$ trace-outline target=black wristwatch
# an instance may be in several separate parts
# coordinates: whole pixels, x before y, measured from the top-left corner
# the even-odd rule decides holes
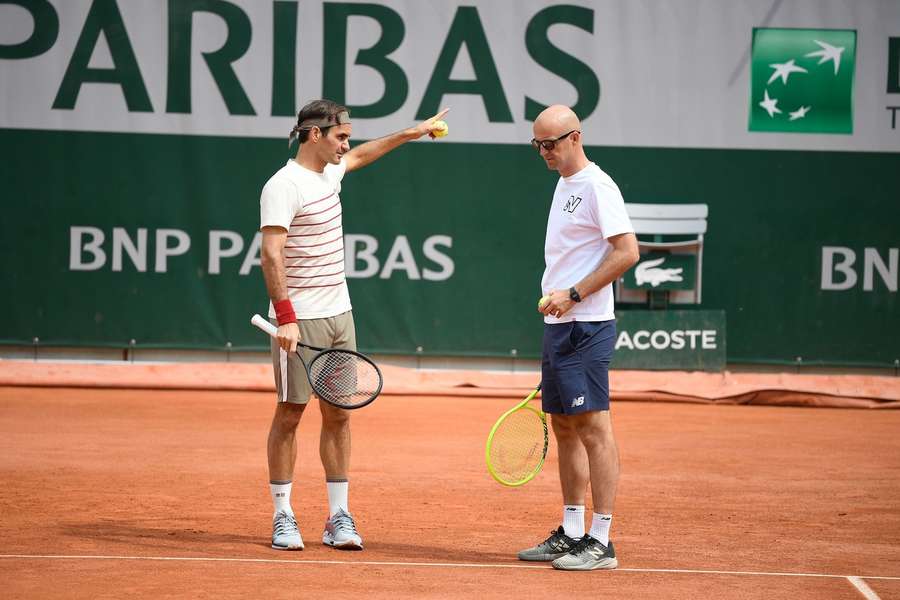
[[[569,298],[574,302],[578,303],[582,301],[581,297],[574,286],[569,288]]]

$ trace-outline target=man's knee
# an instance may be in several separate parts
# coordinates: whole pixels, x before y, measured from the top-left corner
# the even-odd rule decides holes
[[[324,428],[333,429],[342,429],[349,426],[350,414],[348,410],[342,409],[329,405],[323,401],[320,402],[322,417],[322,424]]]
[[[291,430],[296,429],[300,421],[306,406],[305,404],[298,404],[285,402],[277,404],[274,421],[275,426],[281,429]]]
[[[581,415],[575,424],[578,436],[587,447],[592,447],[601,448],[608,447],[615,448],[616,443],[609,418],[608,411],[595,411]]]
[[[559,414],[551,414],[551,423],[556,439],[564,441],[574,440],[579,437],[578,428],[574,419],[570,416]]]

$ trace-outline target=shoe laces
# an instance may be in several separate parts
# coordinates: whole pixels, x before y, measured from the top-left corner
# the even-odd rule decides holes
[[[553,544],[561,540],[567,543],[573,539],[567,536],[565,530],[564,532],[561,526],[559,529],[550,529],[550,537],[547,538],[546,543],[549,544]]]
[[[587,548],[595,544],[600,545],[599,541],[589,535],[590,534],[586,534],[581,537],[569,551],[569,554],[573,555],[577,555],[582,553],[587,550]]]
[[[357,534],[357,532],[354,520],[351,515],[340,509],[331,519],[336,531],[340,530],[354,534]]]
[[[296,520],[294,516],[285,512],[279,512],[275,518],[274,530],[276,535],[291,534],[295,533],[299,534],[299,529]]]
[[[544,543],[552,548],[556,549],[560,544],[564,544],[570,547],[572,540],[562,531],[558,529],[556,530],[551,530],[551,534]]]

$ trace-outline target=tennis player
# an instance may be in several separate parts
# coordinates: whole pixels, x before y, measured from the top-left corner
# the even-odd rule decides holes
[[[616,339],[612,283],[639,260],[638,244],[620,192],[613,179],[585,156],[579,119],[570,108],[556,104],[543,111],[534,122],[532,143],[550,169],[560,174],[551,205],[545,241],[545,269],[541,283],[543,295],[550,297],[540,308],[545,320],[542,361],[542,402],[544,412],[549,414],[559,453],[559,471],[563,500],[563,524],[544,541],[517,554],[521,560],[551,561],[554,568],[566,570],[612,569],[618,564],[609,534],[619,472],[618,452],[610,418],[608,370]],[[585,498],[588,482],[591,486],[594,513],[590,531],[585,533]]]
[[[292,482],[297,446],[295,433],[312,391],[302,362],[295,353],[298,339],[315,346],[356,349],[355,330],[345,274],[340,189],[344,175],[371,163],[398,146],[431,133],[447,110],[415,126],[349,149],[352,129],[348,108],[324,99],[311,102],[300,110],[288,144],[297,138],[300,144],[297,154],[270,178],[262,190],[260,203],[262,242],[261,265],[271,303],[269,317],[279,328],[272,342],[272,356],[278,401],[269,433],[267,448],[271,493],[274,503],[272,548],[284,550],[300,550],[304,546],[291,503]],[[362,549],[362,540],[348,506],[350,443],[349,412],[319,401],[322,418],[319,451],[325,473],[329,510],[322,543],[342,549]]]

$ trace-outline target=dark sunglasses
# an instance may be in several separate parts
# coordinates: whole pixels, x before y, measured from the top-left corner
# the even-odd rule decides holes
[[[581,132],[578,130],[572,130],[554,139],[546,140],[531,139],[531,144],[536,150],[540,151],[541,146],[545,151],[552,151],[557,143],[571,135],[572,133]]]

